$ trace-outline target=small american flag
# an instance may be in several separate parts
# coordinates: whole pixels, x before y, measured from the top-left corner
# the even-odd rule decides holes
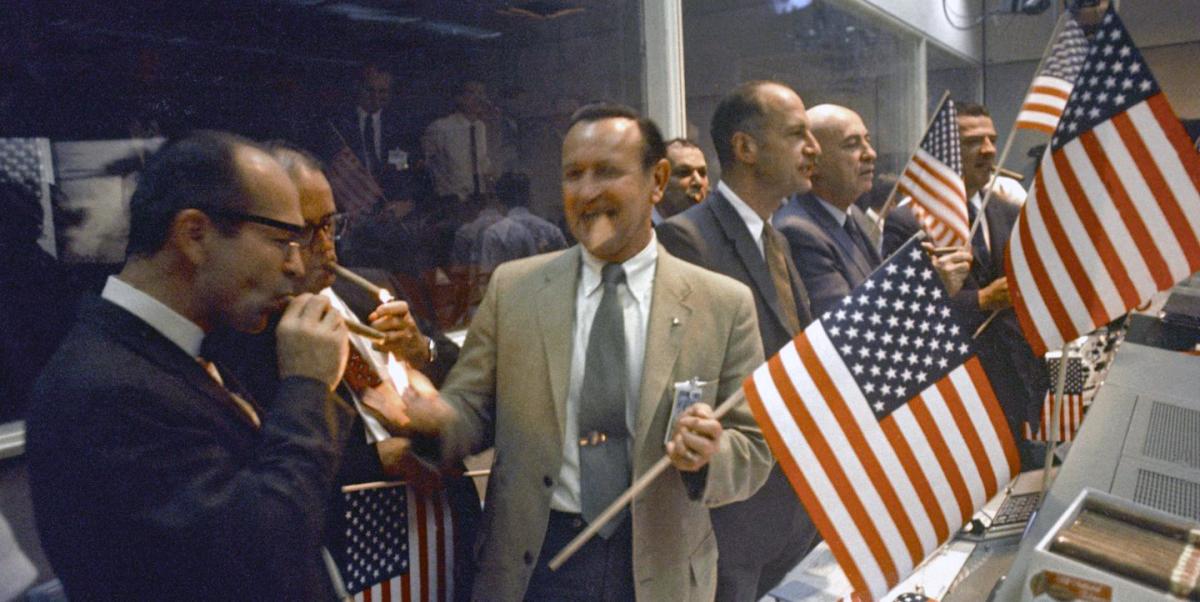
[[[1104,325],[1200,268],[1200,158],[1134,43],[1111,7],[1104,17],[1033,184],[1029,201],[1022,208],[1006,254],[1006,270],[1015,312],[1035,353],[1041,354]]]
[[[914,240],[905,245],[863,283],[749,377],[743,387],[753,413],[782,468],[857,593],[877,599],[902,580],[913,568],[964,524],[974,512],[1012,478],[1019,465],[1015,445],[989,383],[971,349],[970,332],[956,323],[947,301],[948,296],[928,257]]]
[[[342,211],[351,214],[358,214],[368,211],[384,194],[379,185],[348,146],[343,145],[330,161],[327,175],[338,206]]]
[[[959,130],[954,102],[947,100],[940,108],[925,136],[900,177],[898,189],[913,199],[915,213],[923,228],[938,246],[961,246],[968,240],[969,228],[965,188],[963,181]]]
[[[1063,393],[1064,398],[1060,410],[1056,441],[1072,441],[1082,423],[1083,417],[1083,392],[1085,380],[1082,356],[1070,355],[1067,362],[1067,370]],[[1061,358],[1052,353],[1046,359],[1049,368],[1051,388],[1047,392],[1041,412],[1038,432],[1034,433],[1027,422],[1025,425],[1025,439],[1049,442],[1050,437],[1054,390],[1057,383],[1059,369],[1062,364]]]
[[[1036,130],[1048,135],[1053,134],[1087,54],[1088,42],[1077,22],[1068,13],[1064,13],[1065,22],[1053,44],[1044,65],[1035,77],[1019,113],[1015,124],[1017,128]]]
[[[43,226],[39,244],[48,254],[56,255],[50,197],[50,185],[54,183],[54,175],[50,141],[45,138],[0,138],[0,178],[27,188],[31,196],[39,199],[43,209]]]
[[[446,601],[454,599],[453,578],[453,530],[450,509],[443,493],[425,496],[402,484],[380,484],[382,486],[344,491],[337,510],[338,524],[331,550],[347,591],[358,602],[387,602]]]

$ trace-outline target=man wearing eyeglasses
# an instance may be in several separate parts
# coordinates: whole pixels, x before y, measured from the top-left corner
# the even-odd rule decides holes
[[[319,554],[322,519],[354,412],[331,394],[347,362],[347,331],[341,316],[323,296],[294,293],[294,281],[305,274],[299,247],[305,231],[296,189],[281,166],[263,148],[233,135],[201,131],[167,146],[149,161],[130,203],[130,232],[125,266],[81,311],[76,325],[36,382],[27,424],[27,450],[32,497],[43,548],[72,600],[332,599],[333,594]],[[205,336],[218,327],[250,332],[263,329],[272,313],[283,312],[276,334],[280,383],[273,400],[257,400],[239,385],[231,369],[213,364]]]

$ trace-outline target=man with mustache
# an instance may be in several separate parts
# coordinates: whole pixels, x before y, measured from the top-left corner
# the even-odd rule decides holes
[[[1049,378],[1044,362],[1033,354],[1021,331],[1012,306],[1003,264],[1004,253],[1023,201],[1002,192],[998,187],[983,214],[982,221],[969,246],[973,261],[962,288],[952,296],[952,305],[966,327],[977,330],[996,310],[1000,312],[975,341],[979,358],[1005,413],[1014,436],[1018,436],[1023,421],[1038,425],[1042,398],[1049,385]],[[973,223],[979,213],[985,188],[991,177],[996,155],[996,130],[987,108],[977,103],[956,103],[961,144],[963,179],[968,202],[968,216]],[[885,256],[902,245],[919,229],[910,203],[901,203],[887,217],[884,230],[883,248]]]
[[[685,138],[675,138],[667,142],[667,157],[671,166],[670,176],[663,199],[655,208],[653,216],[655,225],[701,202],[709,193],[709,184],[707,164],[703,151],[693,142]]]
[[[170,143],[149,161],[130,203],[130,231],[125,265],[82,310],[77,324],[37,381],[27,425],[30,484],[42,544],[71,600],[329,599],[334,595],[319,552],[325,509],[353,411],[331,394],[347,362],[347,331],[341,317],[324,297],[304,293],[292,298],[293,281],[304,274],[299,248],[304,228],[296,189],[281,166],[260,146],[231,134],[200,132]],[[240,387],[230,371],[213,365],[203,339],[217,327],[249,332],[262,331],[271,315],[283,311],[277,331],[279,385],[277,394],[262,405]]]
[[[651,209],[662,197],[670,169],[657,125],[626,107],[602,104],[583,107],[573,116],[562,146],[562,190],[566,220],[579,244],[567,250],[504,263],[493,274],[460,356],[440,394],[416,375],[404,396],[404,412],[418,452],[442,464],[494,445],[495,455],[478,546],[478,565],[473,600],[712,600],[715,591],[717,553],[707,508],[747,498],[762,482],[770,468],[769,451],[746,405],[738,405],[718,422],[712,406],[740,392],[742,378],[763,361],[751,295],[742,284],[676,259],[658,244],[651,226]],[[548,561],[666,453],[672,465],[558,571],[549,571]],[[693,379],[709,383],[711,393],[673,418],[676,384]]]
[[[811,321],[809,299],[784,239],[769,221],[788,196],[810,190],[812,172],[821,148],[811,131],[803,100],[788,85],[771,81],[753,81],[739,85],[719,103],[712,120],[712,136],[723,173],[717,188],[704,202],[664,222],[656,230],[665,247],[680,258],[748,284],[754,295],[762,344],[767,357],[775,354]],[[714,509],[712,515],[720,555],[717,600],[757,600],[778,584],[817,542],[816,529],[778,465],[760,491],[746,501]]]

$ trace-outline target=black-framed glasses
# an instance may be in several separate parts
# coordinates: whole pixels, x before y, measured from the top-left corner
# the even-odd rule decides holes
[[[321,221],[316,224],[307,224],[304,229],[305,231],[301,237],[300,242],[305,245],[310,245],[314,243],[318,233],[323,233],[333,241],[338,241],[344,234],[349,223],[349,218],[348,214],[339,212],[326,215]]]
[[[281,230],[289,234],[287,241],[274,241],[286,246],[285,251],[289,253],[294,249],[298,250],[311,239],[312,234],[307,227],[277,220],[263,216],[226,209],[208,210],[206,212],[220,219],[239,222],[251,222]]]

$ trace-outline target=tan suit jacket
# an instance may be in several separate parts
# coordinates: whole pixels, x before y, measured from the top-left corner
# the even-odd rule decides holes
[[[477,549],[479,568],[472,597],[477,600],[521,600],[526,589],[546,532],[552,490],[562,463],[562,437],[571,358],[575,299],[581,261],[580,247],[503,264],[494,273],[458,361],[441,392],[460,417],[442,433],[439,452],[445,462],[495,446],[496,452]],[[664,455],[664,440],[672,402],[673,383],[694,377],[718,382],[718,400],[740,394],[741,381],[763,361],[752,296],[743,284],[678,260],[659,247],[632,456],[635,479]],[[764,482],[772,463],[768,447],[744,403],[726,417],[720,449],[704,471],[685,477],[671,467],[632,506],[634,571],[637,595],[640,600],[712,600],[715,591],[717,551],[707,509],[747,498]]]

